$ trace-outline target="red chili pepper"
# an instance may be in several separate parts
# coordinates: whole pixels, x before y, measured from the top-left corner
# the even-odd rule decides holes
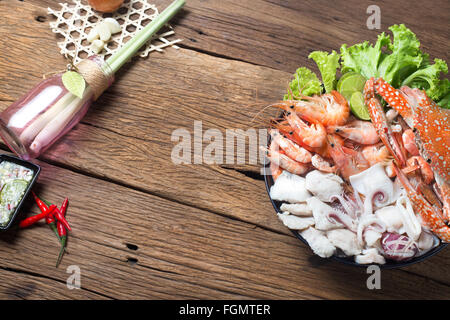
[[[46,216],[46,222],[55,233],[59,240],[61,241],[59,236],[58,233],[55,219],[53,214]],[[41,210],[42,213],[47,207],[52,205],[48,202],[37,197],[35,193],[33,191],[32,193],[34,198],[38,206]]]
[[[56,208],[54,215],[57,220],[62,222],[65,227],[70,231],[71,231],[71,228],[67,221],[61,213],[61,211],[60,210]],[[47,206],[40,198],[39,199],[33,191],[32,193],[34,198],[38,206],[41,210],[42,211],[46,209],[47,207]],[[68,201],[67,197],[66,200],[64,202]]]
[[[48,206],[39,198],[37,196],[34,192],[34,190],[32,193],[36,203],[37,203],[38,206],[42,213],[46,209],[48,209]]]
[[[68,198],[65,198],[65,199],[62,204],[60,210],[63,217],[65,217],[66,212],[68,204]]]
[[[57,225],[56,220],[53,214],[46,217],[47,224],[50,221],[49,227],[50,226],[51,228],[55,233],[62,246],[64,249],[65,253],[69,253],[65,245],[66,245],[66,239],[63,240],[59,234],[59,233]],[[48,206],[51,206],[52,204],[44,199],[40,199]],[[67,208],[65,208],[64,211],[63,215],[65,215],[65,211]],[[66,206],[67,207],[67,203]]]
[[[51,215],[46,216],[46,222],[47,224],[51,224],[56,223],[56,221],[53,214],[49,214]]]
[[[48,215],[53,213],[57,207],[54,205],[52,205],[39,214],[29,217],[21,221],[19,225],[20,228],[24,228],[34,224],[39,221],[47,217]]]
[[[58,222],[62,223],[67,230],[71,231],[71,228],[67,221],[59,209],[56,209],[54,212],[55,218],[56,218]]]

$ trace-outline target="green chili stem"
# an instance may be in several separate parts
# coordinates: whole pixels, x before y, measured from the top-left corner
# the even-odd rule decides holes
[[[56,223],[52,222],[54,223],[49,224],[50,228],[53,230],[56,235],[58,239],[62,246],[62,238],[59,236],[57,228]],[[44,199],[40,198],[49,208],[52,204],[52,203]],[[69,253],[64,244],[64,250],[68,255]]]
[[[58,267],[62,259],[62,257],[65,251],[66,242],[67,238],[66,236],[62,236],[61,239],[61,247],[56,264],[56,267]]]
[[[184,0],[174,0],[168,7],[146,26],[131,39],[121,48],[113,55],[107,60],[107,64],[108,64],[113,73],[116,73],[127,61],[131,59],[146,42],[170,20],[184,5],[186,1]]]
[[[60,243],[61,241],[61,240],[58,234],[57,227],[56,228],[56,224],[57,223],[53,222],[49,224],[50,228],[54,231],[59,241]]]

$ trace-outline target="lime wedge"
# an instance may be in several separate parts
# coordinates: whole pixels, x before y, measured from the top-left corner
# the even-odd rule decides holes
[[[371,120],[370,115],[364,102],[364,96],[362,92],[358,91],[355,91],[351,96],[350,101],[349,99],[350,104],[350,108],[353,114],[358,118],[362,120]]]
[[[349,102],[354,92],[355,94],[355,91],[354,91],[343,91],[339,93],[343,94],[341,95],[344,96],[347,101]]]
[[[353,76],[357,74],[356,72],[348,72],[344,74],[339,78],[339,79],[336,86],[336,90],[340,92],[341,92],[340,87],[346,78],[349,77]]]
[[[16,202],[18,199],[19,201],[21,197],[25,191],[28,185],[27,181],[22,179],[18,179],[12,181],[5,184],[1,191],[0,196],[0,200],[2,204]]]
[[[352,72],[351,73],[347,73],[342,76],[337,85],[337,89],[340,93],[348,91],[353,92],[357,91],[362,92],[364,88],[366,82],[366,78],[360,74]]]

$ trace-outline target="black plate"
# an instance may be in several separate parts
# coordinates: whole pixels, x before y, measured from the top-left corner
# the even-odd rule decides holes
[[[4,226],[0,226],[0,231],[3,231],[9,229],[13,223],[24,202],[36,180],[41,170],[40,166],[13,156],[2,154],[0,157],[0,163],[6,161],[14,163],[20,165],[29,169],[33,171],[33,176],[27,187],[23,196],[21,200],[18,204],[15,210],[12,214],[8,224]]]
[[[378,265],[383,269],[390,269],[403,267],[407,266],[423,261],[428,258],[434,255],[443,249],[448,244],[443,243],[424,254],[420,256],[407,261],[402,262],[398,262],[391,260],[386,259],[386,263],[382,265]],[[270,188],[274,183],[272,175],[266,173],[270,173],[269,163],[266,158],[264,165],[265,169],[265,173],[264,177],[266,189],[271,202],[277,214],[278,213],[282,213],[280,209],[282,202],[278,201],[272,199],[270,195]],[[349,265],[367,268],[368,265],[364,264],[359,264],[354,261],[353,257],[346,257],[348,258],[333,256],[328,259],[330,259]],[[294,235],[305,244],[309,246],[306,240],[295,230],[290,230]]]

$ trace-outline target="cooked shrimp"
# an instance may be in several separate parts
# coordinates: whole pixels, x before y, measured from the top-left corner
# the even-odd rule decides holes
[[[276,180],[283,171],[280,167],[273,162],[271,162],[270,165],[270,171],[274,181],[276,181]]]
[[[311,162],[311,153],[306,149],[301,147],[290,140],[281,135],[278,130],[273,129],[269,131],[272,138],[272,141],[277,143],[280,148],[284,151],[287,156],[296,161],[303,163],[307,163]]]
[[[326,128],[329,133],[336,133],[343,137],[364,145],[371,145],[377,143],[380,139],[374,126],[370,121],[354,120],[342,126],[330,126]]]
[[[267,152],[267,156],[270,160],[272,162],[276,165],[289,172],[294,174],[301,175],[307,172],[309,168],[310,167],[306,165],[295,161],[290,158],[284,154],[274,150],[270,150],[262,146],[261,145],[260,149],[266,152]]]
[[[375,144],[377,145],[373,145],[365,146],[361,151],[365,159],[369,162],[370,166],[372,166],[377,163],[382,162],[380,163],[386,164],[391,160],[393,159],[389,152],[389,151],[384,144]]]
[[[352,175],[356,174],[370,167],[369,163],[367,161],[364,157],[361,152],[351,149],[344,147],[334,135],[327,135],[328,144],[330,145],[329,151],[332,158],[342,177],[348,179]]]
[[[413,131],[410,129],[408,129],[403,132],[402,137],[403,144],[405,148],[411,155],[415,156],[419,156],[419,151],[417,147],[415,139],[415,135]]]
[[[329,162],[322,158],[320,155],[316,154],[312,156],[311,161],[312,165],[317,169],[320,171],[330,173],[335,173],[337,170],[336,166],[332,166]]]
[[[350,110],[346,100],[338,91],[333,91],[330,93],[318,96],[316,95],[311,97],[302,95],[298,98],[303,100],[291,100],[283,101],[270,106],[280,108],[286,111],[294,111],[301,115],[306,116],[319,122],[325,126],[332,125],[343,125],[347,120],[350,114]]]
[[[275,181],[282,172],[283,171],[275,162],[271,161],[270,164],[270,172],[272,176],[274,181]],[[269,147],[269,153],[272,152],[270,153],[278,152],[280,147],[279,146],[277,142],[278,141],[272,140]]]
[[[318,148],[314,148],[304,143],[300,137],[292,128],[289,124],[285,124],[287,123],[287,121],[283,122],[275,122],[271,125],[277,129],[287,138],[296,144],[303,148],[312,153],[316,153],[322,156],[323,157],[329,157],[328,148],[327,144],[326,143],[322,146]]]
[[[286,117],[286,119],[302,141],[304,143],[313,148],[318,148],[324,145],[326,140],[326,130],[324,126],[319,122],[312,123],[309,125],[304,122],[295,112],[289,112]]]
[[[416,170],[420,168],[420,171],[424,180],[425,184],[430,184],[434,179],[434,175],[431,167],[429,163],[427,163],[425,159],[420,156],[413,156],[407,160],[407,166],[401,170],[404,171],[402,172],[408,173]]]

